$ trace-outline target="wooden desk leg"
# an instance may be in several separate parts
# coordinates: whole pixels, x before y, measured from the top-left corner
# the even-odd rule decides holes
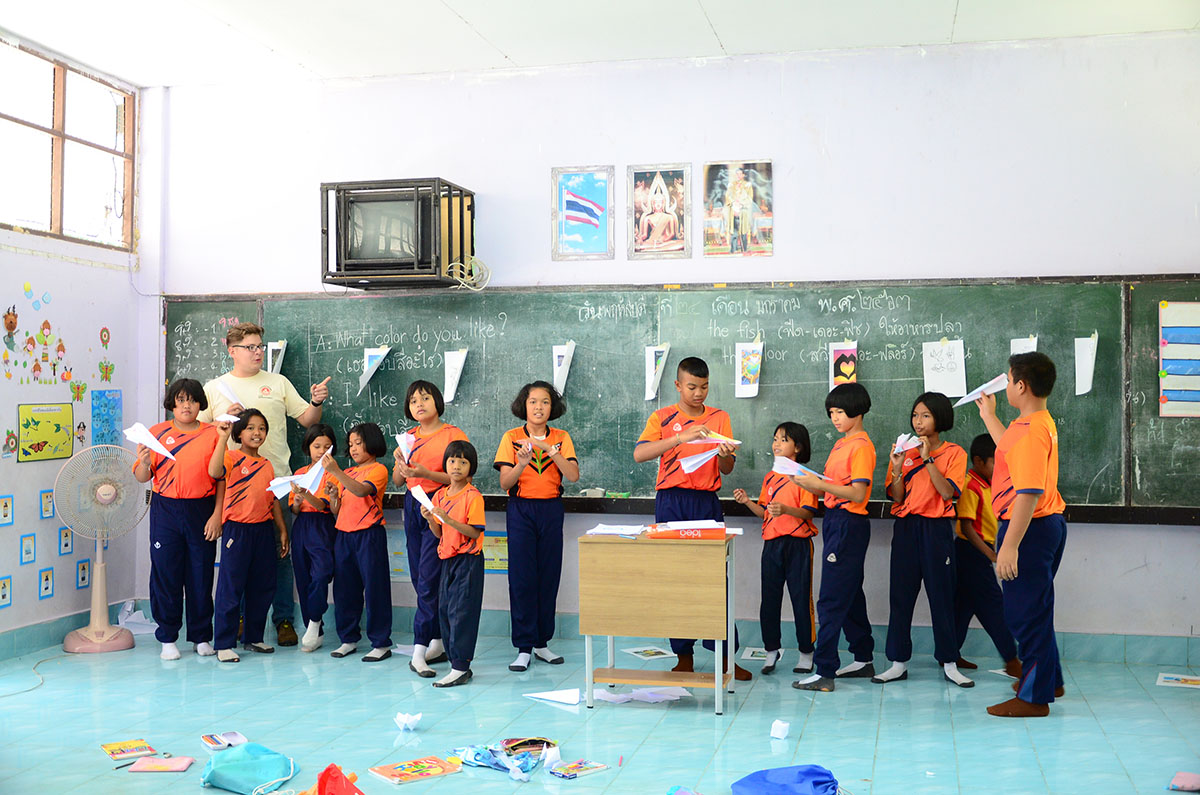
[[[734,551],[737,540],[729,544],[729,554],[726,561],[727,567],[727,637],[726,641],[728,660],[728,670],[731,672],[735,671],[735,662],[736,652],[734,618],[735,602],[735,566]],[[735,677],[730,677],[728,693],[733,693]]]
[[[593,640],[591,635],[585,635],[585,702],[588,709],[594,708],[594,698],[593,694],[594,680]]]
[[[720,640],[715,640],[715,647],[714,663],[715,673],[715,712],[718,716],[723,714],[723,701],[724,693],[723,672],[720,661],[724,655],[726,643]]]

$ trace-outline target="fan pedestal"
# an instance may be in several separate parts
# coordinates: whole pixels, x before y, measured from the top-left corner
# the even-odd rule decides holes
[[[97,542],[97,561],[93,569],[93,579],[91,597],[90,622],[88,626],[68,633],[63,642],[64,651],[71,653],[98,653],[125,650],[135,647],[134,638],[131,632],[124,628],[111,626],[108,620],[108,613],[106,579],[106,565],[103,560],[103,545]]]

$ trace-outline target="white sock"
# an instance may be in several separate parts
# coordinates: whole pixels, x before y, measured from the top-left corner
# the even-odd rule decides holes
[[[865,667],[871,663],[867,662],[854,661],[846,666],[837,670],[836,672],[837,676],[840,676],[857,671]]]
[[[797,682],[800,684],[809,684],[814,683],[818,681],[822,678],[819,674],[813,674]]]
[[[529,667],[531,660],[531,655],[521,651],[511,665],[515,666],[527,668]]]
[[[560,657],[549,650],[548,647],[541,647],[539,648],[535,648],[533,653],[540,659],[544,661],[551,662],[549,661],[560,659]]]
[[[348,655],[356,651],[356,644],[342,643],[336,651],[337,654],[343,656]]]
[[[906,673],[907,669],[906,663],[900,662],[893,662],[890,668],[882,673],[878,675],[874,678],[885,682],[894,680]]]
[[[419,644],[414,646],[411,663],[418,673],[424,671],[431,670],[426,661],[427,647]]]
[[[164,660],[177,660],[181,658],[181,654],[175,642],[170,643],[163,643],[160,655],[160,658]]]
[[[427,653],[426,651],[423,659],[435,658],[446,652],[441,639],[434,639],[429,642]]]
[[[764,667],[775,666],[781,656],[781,652],[778,650],[773,651],[768,651]]]
[[[386,654],[390,652],[390,647],[383,648],[372,648],[372,650],[365,655],[365,658],[373,660],[382,658]]]
[[[805,653],[801,652],[796,666],[795,667],[803,669],[806,668],[811,668],[813,665],[813,653]]]
[[[958,669],[956,662],[943,664],[945,674],[953,683],[960,685],[973,681],[961,673]]]
[[[202,642],[195,644],[195,652],[200,656],[211,656],[215,654],[214,647],[208,642]]]
[[[320,636],[320,622],[314,620],[310,620],[304,633],[301,639],[302,646],[316,648],[318,640]]]
[[[443,685],[451,683],[466,675],[467,671],[461,671],[452,668],[450,672],[444,677],[437,682]]]

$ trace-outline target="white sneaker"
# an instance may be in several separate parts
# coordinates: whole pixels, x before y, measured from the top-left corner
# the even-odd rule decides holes
[[[208,642],[202,642],[195,644],[195,652],[200,656],[212,656],[216,653],[214,647]]]
[[[323,641],[323,637],[320,633],[320,622],[316,621],[310,621],[301,639],[301,650],[304,652],[312,652],[321,647]]]

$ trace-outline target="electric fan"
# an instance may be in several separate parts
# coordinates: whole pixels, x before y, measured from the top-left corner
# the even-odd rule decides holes
[[[54,489],[54,504],[60,516],[74,534],[96,541],[95,563],[93,568],[90,619],[88,626],[68,633],[64,641],[64,651],[71,653],[94,653],[128,649],[134,646],[132,632],[109,624],[104,543],[134,530],[148,509],[150,488],[134,479],[133,467],[137,459],[133,453],[119,446],[97,445],[80,451],[65,463],[57,476]]]

